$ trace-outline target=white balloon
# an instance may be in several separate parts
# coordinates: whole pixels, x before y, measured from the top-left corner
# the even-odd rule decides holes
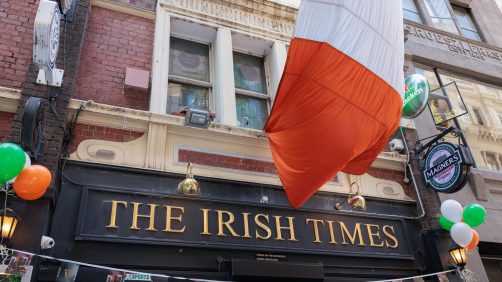
[[[25,157],[25,164],[23,168],[23,169],[27,167],[31,166],[31,160],[27,153],[25,152],[24,151]],[[13,184],[15,181],[17,177],[15,177],[7,182],[9,183],[7,184],[13,185]]]
[[[462,219],[463,213],[463,209],[461,205],[461,204],[454,200],[450,199],[449,199],[445,201],[444,201],[441,206],[441,212],[444,217],[448,220],[454,223],[460,222]]]
[[[454,242],[455,242],[462,247],[465,247],[469,245],[472,240],[473,236],[473,232],[471,227],[465,223],[461,222],[458,222],[453,225],[450,232],[451,232],[451,236]]]

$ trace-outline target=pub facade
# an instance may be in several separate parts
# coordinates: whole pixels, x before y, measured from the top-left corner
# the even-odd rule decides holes
[[[12,241],[13,248],[73,261],[167,276],[224,281],[367,281],[407,277],[442,271],[452,265],[448,252],[449,234],[440,230],[438,222],[440,201],[449,198],[492,205],[497,203],[487,191],[496,190],[499,173],[490,156],[500,157],[496,130],[487,129],[474,122],[475,109],[496,113],[501,100],[502,35],[487,25],[478,24],[478,16],[490,21],[501,15],[494,1],[490,10],[472,1],[404,1],[406,52],[405,73],[424,73],[434,90],[455,80],[470,114],[459,119],[477,165],[466,188],[455,194],[438,194],[425,186],[420,165],[413,150],[416,141],[438,133],[431,114],[427,109],[414,120],[402,120],[401,129],[392,137],[402,141],[403,148],[383,150],[366,174],[358,176],[341,173],[329,181],[299,209],[290,208],[275,169],[263,127],[273,103],[284,65],[297,11],[296,7],[265,0],[193,0],[84,0],[75,2],[72,18],[63,20],[58,61],[65,69],[64,81],[56,98],[47,94],[48,86],[35,84],[37,67],[21,53],[31,52],[31,42],[11,40],[5,45],[12,57],[25,66],[0,79],[1,141],[19,142],[25,102],[29,96],[42,97],[46,103],[44,131],[46,139],[40,161],[51,169],[54,178],[51,188],[43,198],[32,202],[13,199],[12,205],[23,219]],[[480,231],[480,251],[471,251],[468,266],[487,282],[486,265],[497,261],[498,254],[482,254],[498,245],[497,236],[489,234],[496,224],[496,209],[494,205],[487,223]],[[451,12],[464,8],[475,21],[481,41],[470,38],[469,30],[440,30],[429,12],[438,5]],[[52,260],[40,259],[35,261],[32,281],[54,281],[62,265]],[[81,264],[75,281],[108,281],[109,271]],[[366,200],[366,211],[356,210],[346,203],[349,193],[358,191]],[[177,189],[180,183],[192,177],[199,183],[200,193],[192,196]],[[25,15],[18,11],[16,4],[10,3],[8,14],[29,18],[36,13],[37,1]],[[42,235],[53,237],[54,248],[41,250],[37,243]],[[458,29],[461,17],[452,12],[452,21]],[[481,130],[489,130],[493,138],[480,138]],[[450,281],[458,281],[458,275],[449,274]],[[493,129],[501,125],[493,118]]]

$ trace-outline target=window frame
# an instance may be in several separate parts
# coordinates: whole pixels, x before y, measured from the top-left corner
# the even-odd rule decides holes
[[[475,118],[474,119],[474,123],[481,126],[487,126],[485,119],[480,107],[476,106],[471,106],[472,111]]]
[[[208,64],[209,80],[207,81],[200,80],[189,78],[174,74],[168,73],[168,89],[171,82],[179,84],[198,87],[207,89],[207,99],[208,111],[211,112],[214,108],[214,99],[213,95],[214,81],[214,67],[213,48],[213,44],[211,43],[194,40],[191,38],[186,38],[177,34],[170,34],[170,43],[173,37],[174,38],[182,40],[199,44],[208,45]],[[170,58],[171,54],[172,46],[170,46],[168,55]],[[166,106],[166,111],[170,110],[169,109],[169,102]],[[172,112],[166,112],[167,115],[172,115]],[[168,65],[172,64],[171,59]]]
[[[267,61],[267,56],[262,56],[249,52],[237,49],[232,49],[232,57],[236,53],[242,54],[248,56],[256,57],[261,59],[263,67],[265,83],[264,82],[266,93],[267,94],[238,88],[234,85],[234,94],[236,97],[236,103],[237,101],[237,95],[241,95],[258,99],[265,100],[266,104],[267,112],[267,120],[271,110],[271,91],[269,72],[270,72],[269,67]],[[238,127],[243,128],[254,130],[263,130],[263,128],[258,129],[250,127],[245,127],[237,124]],[[236,123],[238,124],[239,121],[237,117],[237,103],[234,108],[236,112],[236,118],[237,118]],[[235,74],[233,78],[235,81]]]
[[[457,26],[457,28],[461,36],[470,40],[481,42],[485,42],[485,39],[482,33],[479,25],[475,19],[473,15],[472,10],[471,8],[458,5],[450,3],[454,17],[454,20]],[[457,11],[459,11],[465,13],[469,18],[473,25],[476,30],[474,31],[470,30],[468,31],[474,32],[479,35],[479,40],[470,38],[465,35],[464,30],[464,29],[459,22],[459,20],[457,16]]]
[[[406,20],[421,24],[424,24],[424,20],[423,17],[422,12],[417,4],[415,0],[410,0],[413,4],[415,6],[416,12],[412,11],[409,10],[404,8],[404,4],[403,7],[403,19]],[[405,10],[414,14],[417,14],[419,19],[420,19],[420,22],[417,22],[413,20],[409,19],[405,19],[404,16],[404,12]],[[406,0],[401,0],[404,1]]]
[[[429,10],[427,6],[426,0],[413,0],[416,5],[418,11],[422,20],[422,24],[426,25],[433,28],[446,32],[460,36],[468,40],[479,42],[487,42],[487,39],[480,24],[477,20],[478,13],[474,13],[476,11],[467,4],[462,4],[455,1],[445,0],[436,0],[439,1],[444,1],[445,4],[448,11],[449,12],[455,26],[457,33],[453,33],[447,30],[441,29],[434,25],[433,18],[439,18],[437,17],[431,17]],[[455,10],[465,11],[465,12],[470,18],[473,24],[476,29],[476,33],[480,36],[480,40],[476,40],[465,36],[463,29],[460,24]]]

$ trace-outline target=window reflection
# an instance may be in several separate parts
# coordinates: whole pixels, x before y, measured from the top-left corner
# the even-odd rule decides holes
[[[452,16],[445,1],[446,0],[425,0],[427,11],[432,22],[434,27],[448,32],[453,33],[458,35],[459,33],[456,26]]]

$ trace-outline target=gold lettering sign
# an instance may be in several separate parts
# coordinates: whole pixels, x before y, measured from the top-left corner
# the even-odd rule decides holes
[[[184,222],[185,213],[187,208],[183,206],[163,205],[160,209],[158,204],[112,200],[103,202],[110,208],[106,228],[113,229],[115,233],[122,228],[129,229],[121,225],[131,223],[129,230],[142,230],[156,232],[165,232],[166,236],[174,236],[181,233],[189,232],[190,228],[199,234],[209,237],[216,236],[224,238],[230,237],[251,240],[261,240],[288,241],[292,244],[298,244],[302,241],[317,245],[325,244],[331,248],[346,248],[346,246],[357,246],[375,248],[397,249],[399,245],[394,226],[390,224],[362,223],[358,222],[348,224],[341,220],[327,220],[316,218],[305,218],[298,222],[294,216],[279,215],[260,213],[243,212],[239,213],[221,209],[198,208],[196,219],[191,219],[190,223],[198,226],[191,226]],[[156,229],[156,225],[165,224],[160,231]],[[297,234],[297,229],[302,231]]]

